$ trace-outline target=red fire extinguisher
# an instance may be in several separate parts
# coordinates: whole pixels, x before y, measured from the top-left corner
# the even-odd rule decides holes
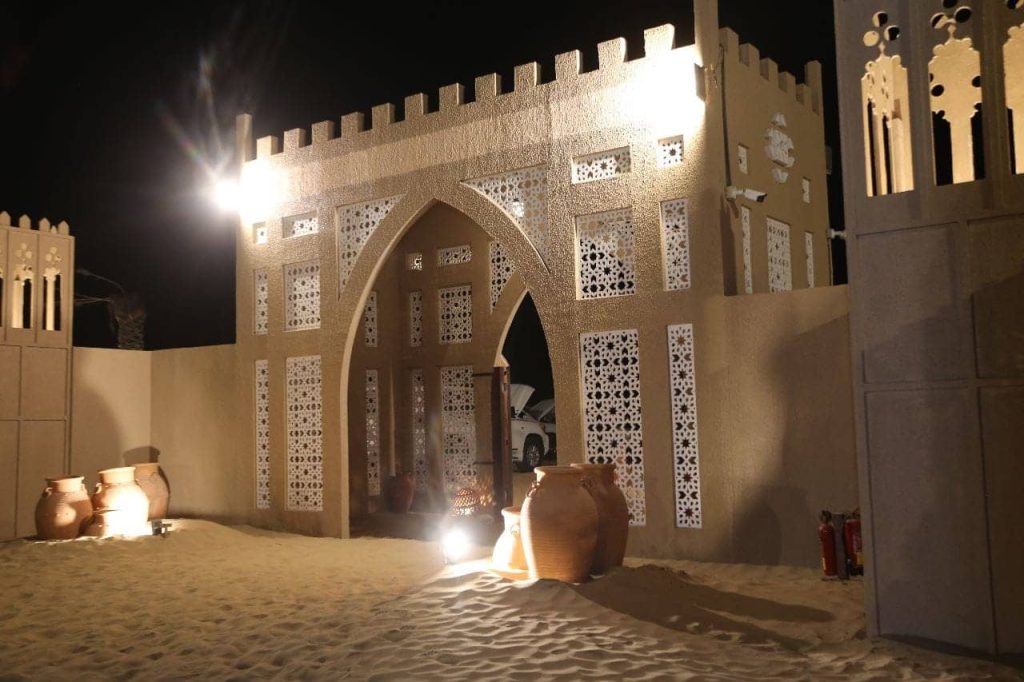
[[[858,511],[856,511],[845,521],[844,528],[844,538],[847,551],[848,561],[850,565],[850,575],[856,575],[863,574],[863,551],[861,531],[861,524]]]
[[[835,531],[831,524],[832,515],[829,511],[823,510],[820,515],[820,521],[818,532],[821,545],[821,557],[823,572],[826,577],[835,577],[837,573],[835,546]]]

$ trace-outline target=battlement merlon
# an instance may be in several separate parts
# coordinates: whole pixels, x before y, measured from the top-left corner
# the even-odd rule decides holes
[[[798,102],[817,114],[821,115],[821,104],[823,99],[822,86],[822,74],[820,62],[814,61],[808,62],[805,66],[803,83],[797,83],[795,76],[787,72],[780,72],[776,61],[766,58],[761,58],[759,51],[755,46],[745,43],[740,43],[738,34],[730,28],[721,28],[719,32],[721,48],[725,58],[734,68],[741,65],[756,71],[766,80],[775,84],[780,90],[789,94]]]
[[[691,47],[675,45],[675,28],[671,23],[644,30],[644,57],[626,62],[627,44],[624,38],[616,38],[598,43],[598,69],[594,72],[582,72],[581,52],[574,50],[556,55],[554,80],[549,83],[540,83],[540,66],[536,61],[514,67],[513,89],[503,91],[501,77],[494,73],[477,77],[474,82],[475,95],[472,101],[466,101],[463,85],[456,83],[444,86],[439,90],[437,111],[427,111],[427,97],[421,92],[404,98],[404,117],[397,121],[395,105],[389,103],[375,106],[371,109],[368,128],[363,112],[352,112],[341,117],[339,128],[332,120],[314,123],[308,138],[304,129],[293,129],[285,132],[283,138],[273,135],[252,140],[252,117],[245,113],[236,118],[236,139],[239,163],[285,154],[310,145],[320,145],[339,138],[353,138],[364,132],[381,130],[393,125],[430,116],[443,115],[457,111],[462,107],[496,100],[503,97],[514,97],[551,84],[563,84],[601,71],[618,69],[626,65]],[[705,24],[709,19],[717,24],[717,13],[711,12],[711,17],[702,17]]]
[[[69,224],[65,221],[61,221],[55,225],[51,223],[48,219],[44,217],[38,221],[36,230],[43,233],[57,234],[63,236],[70,236],[70,231]],[[26,214],[19,217],[17,226],[12,224],[10,214],[5,211],[0,211],[0,227],[14,228],[19,229],[32,230],[33,228],[31,219]]]

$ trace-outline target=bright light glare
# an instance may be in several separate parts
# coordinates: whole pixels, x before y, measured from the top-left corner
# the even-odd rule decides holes
[[[220,179],[215,184],[213,190],[213,197],[214,201],[221,210],[226,211],[237,212],[240,208],[240,190],[237,182],[229,179]]]
[[[442,539],[442,545],[446,561],[450,563],[461,561],[469,552],[470,548],[470,542],[468,537],[465,532],[459,529],[451,529],[446,532]]]

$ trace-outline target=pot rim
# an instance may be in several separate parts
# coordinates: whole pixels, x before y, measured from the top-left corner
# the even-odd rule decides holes
[[[130,470],[134,471],[136,467],[133,465],[126,465],[128,466],[114,467],[99,470],[97,475],[126,472],[126,471]]]
[[[45,477],[46,483],[55,483],[60,481],[80,479],[84,481],[85,475],[75,475],[65,475],[53,477]]]
[[[549,466],[539,466],[534,468],[534,471],[546,475],[567,475],[578,476],[582,475],[582,470],[579,468],[566,465],[551,465]]]

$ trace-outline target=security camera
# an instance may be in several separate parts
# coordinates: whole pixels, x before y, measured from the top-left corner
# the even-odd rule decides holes
[[[734,186],[730,186],[726,188],[725,195],[727,200],[733,201],[741,197],[755,202],[762,203],[766,200],[767,192],[746,188],[748,189],[741,188]]]

